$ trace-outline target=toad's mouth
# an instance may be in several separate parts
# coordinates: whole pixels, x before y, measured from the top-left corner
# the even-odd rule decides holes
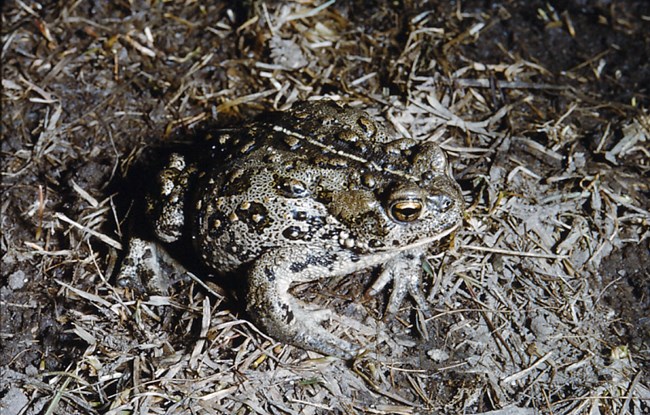
[[[446,237],[460,228],[461,224],[459,221],[458,223],[442,232],[433,236],[421,239],[409,244],[396,248],[388,248],[388,247],[378,250],[381,251],[385,251],[400,252],[410,250],[414,248],[420,247],[424,245],[427,245],[442,239]]]

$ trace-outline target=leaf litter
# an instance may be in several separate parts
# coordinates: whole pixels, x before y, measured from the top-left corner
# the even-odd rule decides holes
[[[543,1],[527,7],[497,3],[483,9],[470,2],[452,6],[402,5],[403,11],[380,1],[370,10],[351,3],[301,1],[210,5],[152,4],[97,5],[57,3],[48,8],[20,1],[3,8],[2,175],[3,252],[1,405],[4,413],[189,413],[359,413],[410,414],[429,413],[552,414],[647,413],[650,400],[648,377],[650,226],[648,93],[628,73],[615,48],[547,59],[544,43],[551,39],[569,44],[606,28],[612,40],[643,38],[649,11],[629,0],[607,10],[591,5],[601,27],[590,25],[589,14],[574,6],[559,11]],[[366,347],[368,353],[349,363],[280,344],[257,330],[238,310],[232,294],[215,280],[170,269],[177,277],[169,295],[143,298],[113,283],[132,211],[133,175],[148,148],[188,137],[205,123],[227,124],[272,108],[285,108],[297,100],[322,97],[367,109],[401,135],[439,143],[448,152],[466,198],[467,212],[463,229],[432,252],[427,262],[427,296],[435,312],[429,319],[407,304],[394,320],[381,320],[383,298],[359,301],[374,276],[371,272],[295,288],[312,305],[335,310],[328,329]],[[530,36],[506,47],[505,23]],[[636,67],[641,80],[648,75],[647,65]]]

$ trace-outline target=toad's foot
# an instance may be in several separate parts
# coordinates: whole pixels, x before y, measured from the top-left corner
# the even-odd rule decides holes
[[[322,322],[332,317],[333,313],[329,311],[319,311],[309,310],[289,293],[291,284],[312,281],[330,276],[345,275],[348,270],[339,264],[351,263],[348,258],[341,258],[345,253],[332,254],[321,248],[307,250],[303,247],[293,246],[262,255],[251,268],[248,279],[247,308],[249,314],[270,336],[299,347],[350,360],[357,355],[359,348],[331,333],[322,326]]]
[[[171,282],[169,269],[173,270],[178,273],[186,272],[184,268],[175,260],[161,247],[155,242],[147,241],[136,237],[129,240],[128,250],[123,260],[119,271],[116,278],[118,285],[125,287],[130,287],[140,294],[167,295]]]
[[[373,296],[382,291],[387,284],[392,281],[393,287],[384,316],[392,316],[396,314],[408,293],[415,301],[420,310],[426,314],[430,314],[430,309],[423,293],[421,280],[422,274],[422,265],[420,260],[425,252],[425,248],[416,248],[416,249],[403,252],[386,262],[380,275],[370,288],[368,294]]]

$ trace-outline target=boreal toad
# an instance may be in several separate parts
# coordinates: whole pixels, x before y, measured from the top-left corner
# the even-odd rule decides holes
[[[328,332],[321,324],[328,314],[310,310],[290,293],[290,285],[335,276],[344,276],[365,268],[379,266],[382,270],[369,292],[374,295],[391,282],[392,291],[387,304],[387,315],[395,313],[408,293],[423,310],[428,307],[421,288],[422,256],[431,243],[448,235],[459,227],[463,213],[463,200],[459,186],[452,178],[445,154],[436,144],[404,138],[394,139],[364,111],[342,107],[331,101],[296,103],[290,111],[271,113],[240,128],[218,131],[203,161],[189,163],[181,154],[173,154],[168,165],[158,176],[159,196],[148,198],[148,211],[157,237],[164,242],[173,242],[189,231],[198,256],[206,266],[219,273],[247,276],[247,313],[263,330],[276,339],[325,354],[348,358],[354,357],[360,348]],[[121,279],[139,278],[145,269],[154,275],[157,271],[139,239],[132,242],[121,272]]]

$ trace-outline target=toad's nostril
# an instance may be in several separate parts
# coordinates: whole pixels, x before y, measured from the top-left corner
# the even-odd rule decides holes
[[[443,194],[438,195],[430,196],[429,195],[428,200],[432,209],[439,212],[445,212],[449,210],[453,205],[453,199],[447,195]]]

